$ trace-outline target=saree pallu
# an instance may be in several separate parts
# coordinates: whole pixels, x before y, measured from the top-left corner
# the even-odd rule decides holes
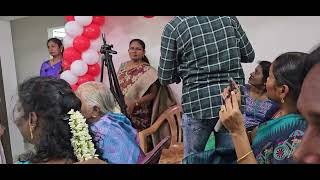
[[[272,119],[260,125],[253,140],[252,147],[254,154],[258,164],[291,164],[295,163],[292,157],[294,152],[299,145],[306,129],[307,124],[303,117],[299,114],[290,114],[274,119]],[[183,163],[188,164],[236,164],[237,157],[234,149],[226,148],[219,148],[212,150],[206,151],[199,153],[190,155],[183,160]]]
[[[136,101],[143,97],[148,91],[151,86],[156,83],[158,90],[157,94],[154,100],[146,104],[142,104],[134,108],[132,115],[130,118],[133,125],[139,132],[149,127],[156,121],[160,114],[170,107],[177,104],[176,100],[171,90],[168,86],[161,86],[158,82],[158,78],[157,71],[147,63],[142,64],[136,67],[130,69],[126,68],[126,63],[122,63],[120,67],[118,73],[118,78],[121,90],[127,100]],[[159,131],[152,136],[153,145],[155,145],[161,141],[166,135],[170,135],[169,127],[166,122],[164,125],[160,127]]]
[[[93,139],[96,145],[102,156],[101,158],[110,164],[135,164],[142,161],[145,156],[139,145],[139,141],[138,137],[137,130],[132,127],[131,123],[125,115],[117,113],[110,112],[105,115],[98,121],[90,125],[90,129],[93,135]]]
[[[289,114],[279,118],[273,119],[265,123],[261,124],[257,130],[256,135],[253,141],[253,151],[257,161],[260,164],[290,164],[295,163],[292,157],[293,153],[301,142],[301,140],[307,127],[307,123],[303,117],[299,114]]]

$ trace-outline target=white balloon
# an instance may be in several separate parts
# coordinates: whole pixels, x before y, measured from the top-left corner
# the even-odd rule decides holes
[[[77,60],[75,61],[71,64],[70,69],[73,74],[77,76],[82,76],[86,74],[88,70],[88,67],[86,63],[82,60]]]
[[[100,52],[101,47],[103,44],[103,42],[100,36],[99,38],[98,38],[95,40],[91,40],[89,49],[92,49],[97,51]]]
[[[65,26],[65,30],[68,35],[73,38],[77,36],[82,34],[83,30],[83,26],[82,28],[76,21],[70,21],[66,23]]]
[[[89,65],[91,65],[96,64],[99,60],[99,55],[97,51],[92,49],[90,49],[86,50],[86,51],[82,53],[82,60]]]
[[[87,26],[87,25],[91,24],[93,17],[91,16],[75,16],[75,21],[79,23],[79,25],[83,26]]]
[[[78,80],[78,77],[73,74],[70,70],[65,70],[67,71],[62,72],[60,76],[60,78],[65,80],[66,81],[71,85],[76,84]]]
[[[73,46],[73,42],[74,38],[73,38],[68,35],[66,35],[63,39],[63,45],[65,49],[69,47],[72,47]]]

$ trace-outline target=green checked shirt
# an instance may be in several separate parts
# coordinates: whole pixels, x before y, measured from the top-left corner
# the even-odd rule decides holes
[[[232,16],[175,16],[165,27],[161,39],[161,56],[158,71],[159,80],[162,85],[166,85],[183,80],[182,97],[182,105],[185,114],[195,119],[208,119],[217,118],[220,107],[223,103],[222,99],[220,95],[228,84],[229,77],[232,77],[239,84],[243,95],[244,78],[245,78],[241,63],[248,63],[254,60],[255,53],[246,35],[236,17]],[[245,103],[243,97],[241,103]]]

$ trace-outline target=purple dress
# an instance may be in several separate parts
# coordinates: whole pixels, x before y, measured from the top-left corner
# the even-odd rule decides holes
[[[54,77],[59,78],[59,74],[61,70],[62,66],[62,61],[60,61],[54,65],[52,66],[51,67],[50,60],[48,60],[44,62],[41,67],[40,72],[40,77]]]
[[[246,108],[244,116],[245,118],[245,126],[247,130],[251,130],[255,127],[262,123],[263,123],[272,118],[273,114],[279,109],[279,105],[275,102],[269,99],[261,100],[257,100],[253,98],[249,95],[249,85],[245,85],[245,92]]]

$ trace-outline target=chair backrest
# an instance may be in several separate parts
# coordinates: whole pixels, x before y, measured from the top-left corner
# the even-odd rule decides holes
[[[171,107],[163,113],[162,114],[157,120],[163,123],[166,121],[164,120],[168,121],[168,123],[170,128],[171,136],[171,140],[170,145],[171,145],[184,142],[183,141],[183,134],[181,126],[182,112],[182,107],[177,105],[172,107]]]
[[[153,150],[146,154],[146,157],[138,164],[158,164],[161,156],[161,153],[163,149],[164,148],[166,143],[169,139],[170,138],[168,135],[167,137],[161,140]]]
[[[165,122],[169,122],[168,123],[170,130],[171,137],[170,146],[178,143],[182,143],[183,139],[183,134],[181,126],[182,112],[182,107],[177,105],[176,105],[169,108],[163,112],[151,127],[139,132],[140,145],[143,151],[147,153],[147,144],[146,137],[153,134],[154,133],[159,130],[159,129]]]

